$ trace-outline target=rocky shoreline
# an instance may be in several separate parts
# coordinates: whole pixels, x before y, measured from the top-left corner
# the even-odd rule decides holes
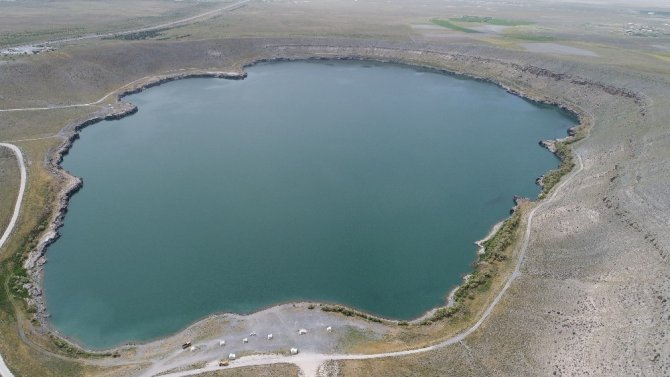
[[[388,51],[381,54],[349,53],[325,57],[317,57],[313,54],[291,56],[278,54],[270,58],[258,59],[244,65],[242,70],[235,72],[222,72],[202,71],[184,72],[161,76],[151,77],[141,81],[132,87],[121,91],[116,96],[115,103],[97,111],[89,118],[66,127],[61,133],[68,136],[60,147],[54,151],[48,162],[49,169],[63,184],[63,188],[58,194],[58,210],[49,222],[48,226],[37,247],[31,251],[25,265],[32,282],[26,285],[30,293],[28,304],[36,308],[35,317],[40,325],[35,328],[39,333],[46,334],[53,333],[66,340],[51,327],[41,287],[47,247],[59,238],[58,229],[62,226],[70,198],[83,186],[83,181],[63,169],[60,165],[63,158],[69,151],[73,143],[79,136],[79,131],[88,126],[105,120],[120,119],[138,111],[137,106],[121,101],[124,97],[164,83],[186,78],[221,78],[238,80],[247,77],[243,68],[263,62],[305,60],[363,60],[406,65],[421,69],[426,69],[448,74],[462,76],[495,84],[510,93],[537,103],[557,106],[566,111],[579,120],[581,128],[588,124],[589,116],[573,104],[559,102],[546,98],[537,98],[523,91],[517,90],[488,78],[417,63],[403,57],[388,57]],[[409,322],[414,323],[431,317],[440,306]],[[488,59],[461,56],[461,58],[475,59],[475,63],[485,64]],[[399,321],[369,316],[384,322],[397,324]],[[537,75],[549,75],[548,71],[537,71]],[[410,50],[394,50],[405,53],[417,53]],[[456,286],[451,292],[450,297],[460,287]],[[82,345],[71,342],[76,348]],[[629,98],[631,93],[621,93]],[[492,237],[496,233],[492,232],[488,235]],[[523,67],[511,67],[522,70]],[[560,76],[557,80],[567,78]],[[566,138],[574,137],[574,133]],[[546,145],[552,145],[550,140]]]
[[[67,213],[70,199],[75,194],[83,187],[83,180],[71,174],[60,166],[64,156],[68,154],[73,144],[79,137],[80,131],[89,126],[107,120],[118,120],[136,113],[140,109],[132,103],[122,101],[123,97],[169,82],[187,78],[220,78],[238,80],[246,78],[246,72],[218,72],[200,71],[191,73],[180,73],[162,77],[154,77],[136,86],[122,91],[116,95],[115,103],[104,107],[82,121],[77,121],[65,127],[60,133],[67,136],[64,141],[53,153],[46,164],[50,172],[62,182],[62,189],[58,194],[58,210],[49,223],[36,247],[29,253],[24,265],[31,281],[23,286],[29,291],[29,296],[26,300],[28,305],[35,311],[34,315],[39,324],[35,329],[42,334],[53,333],[57,334],[48,321],[49,315],[43,295],[43,266],[47,262],[46,253],[48,247],[60,237],[58,230],[63,226],[64,217]],[[70,342],[74,346],[81,347],[80,345]],[[63,340],[68,341],[65,337],[59,335]]]

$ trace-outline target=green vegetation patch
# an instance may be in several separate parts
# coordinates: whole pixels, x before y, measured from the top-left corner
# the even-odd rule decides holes
[[[499,272],[498,264],[508,259],[511,248],[518,237],[518,230],[521,223],[521,213],[517,209],[503,224],[492,238],[484,242],[485,252],[480,257],[473,272],[462,285],[458,287],[454,294],[454,306],[438,308],[431,317],[420,322],[419,325],[426,325],[453,317],[458,313],[463,311],[467,311],[467,305],[466,300],[471,300],[475,298],[476,294],[485,292],[490,290],[492,286],[494,278]]]
[[[520,20],[502,19],[490,17],[470,16],[467,15],[459,18],[452,18],[449,20],[460,22],[480,23],[484,23],[492,25],[509,26],[517,26],[532,25],[535,23],[530,21]]]
[[[5,47],[31,43],[37,40],[42,40],[62,38],[73,37],[83,34],[86,29],[79,27],[74,27],[70,28],[50,29],[41,30],[23,31],[8,33],[0,33],[0,47]]]
[[[521,221],[521,217],[518,211],[514,211],[511,217],[504,221],[502,225],[495,235],[483,243],[483,245],[485,250],[480,259],[488,262],[495,261],[501,261],[507,258],[504,252],[515,240],[516,231]]]
[[[540,198],[544,198],[551,190],[560,181],[561,177],[568,173],[575,165],[573,157],[569,145],[565,142],[556,142],[556,150],[555,154],[561,159],[561,163],[558,168],[550,171],[542,177],[542,183],[543,189]]]
[[[18,248],[19,251],[12,254],[6,261],[6,270],[3,268],[3,277],[7,276],[6,285],[9,291],[14,297],[22,300],[29,297],[29,292],[24,286],[30,282],[26,269],[23,267],[29,251],[35,248],[38,244],[41,233],[45,230],[48,223],[48,212],[44,211],[40,213],[37,227],[32,229],[21,241]],[[9,271],[8,275],[4,275],[4,271]]]
[[[547,35],[531,34],[519,34],[513,33],[515,34],[505,34],[505,37],[510,38],[529,41],[542,42],[556,41],[557,39],[556,37]]]
[[[466,299],[474,299],[476,294],[488,291],[492,287],[493,279],[498,270],[491,264],[479,264],[476,270],[470,276],[465,283],[458,287],[454,295],[454,305],[447,307],[437,308],[431,317],[420,322],[419,325],[429,325],[436,322],[453,317],[458,313],[463,311],[467,312],[466,303]]]
[[[431,19],[431,22],[436,25],[447,28],[452,30],[459,31],[467,33],[479,33],[479,31],[460,26],[448,20],[441,19],[437,19],[433,18],[435,19]]]
[[[581,140],[584,136],[583,129],[580,129],[576,135],[566,140],[557,142],[554,144],[556,149],[555,154],[560,160],[561,162],[558,168],[550,171],[541,178],[542,190],[539,196],[540,199],[545,198],[552,189],[552,188],[556,186],[562,177],[571,171],[575,165],[574,158],[571,145],[577,141]]]
[[[383,321],[381,319],[361,312],[351,309],[345,307],[340,305],[330,306],[332,305],[325,305],[321,307],[321,311],[328,312],[334,312],[342,314],[349,317],[356,316],[361,318],[367,320],[378,323],[380,323]]]
[[[117,34],[112,37],[102,38],[105,39],[109,39],[132,40],[142,40],[155,38],[161,36],[161,32],[166,29],[157,29],[155,30],[149,30],[137,32],[126,34]]]

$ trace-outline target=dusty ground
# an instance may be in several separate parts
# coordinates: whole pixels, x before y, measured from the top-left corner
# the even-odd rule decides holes
[[[179,69],[232,71],[256,59],[324,57],[365,57],[434,66],[493,80],[533,97],[559,101],[582,109],[593,120],[589,136],[575,146],[586,168],[561,191],[556,201],[536,213],[522,274],[485,324],[462,344],[419,355],[370,361],[338,362],[328,366],[331,375],[358,376],[525,375],[670,375],[669,307],[670,277],[668,254],[670,247],[670,105],[670,36],[629,36],[624,29],[629,22],[663,30],[669,18],[659,13],[648,15],[648,7],[662,11],[663,3],[637,5],[534,3],[521,7],[495,2],[412,2],[413,7],[401,2],[346,4],[335,1],[303,3],[261,1],[205,22],[171,29],[141,42],[112,40],[61,46],[57,51],[10,60],[0,66],[0,109],[91,103],[133,80],[172,73]],[[376,350],[427,342],[432,335],[421,328],[398,334],[397,329],[300,307],[275,308],[248,318],[214,317],[167,340],[121,350],[122,357],[74,361],[72,350],[58,349],[28,323],[27,308],[3,289],[0,295],[0,352],[17,376],[138,375],[151,366],[164,366],[181,357],[179,343],[189,337],[202,347],[193,353],[210,359],[222,353],[215,343],[222,336],[236,352],[284,351],[291,343],[313,351],[332,352],[344,349]],[[29,184],[20,227],[0,257],[4,283],[15,266],[11,257],[29,252],[40,228],[56,215],[58,196],[66,182],[45,163],[77,124],[115,100],[113,96],[95,106],[30,112],[0,112],[0,141],[18,140],[29,165]],[[476,35],[415,25],[429,25],[429,18],[494,14],[499,17],[529,20],[536,23]],[[295,367],[277,366],[220,375],[297,375]],[[567,54],[554,48],[525,52],[526,43],[554,44],[592,52],[597,56]],[[450,323],[430,327],[434,337],[449,334]],[[0,195],[0,215],[13,204],[10,196]],[[242,345],[241,337],[253,330],[259,335]],[[326,323],[338,331],[317,336]],[[314,329],[306,336],[296,335],[299,327]],[[271,346],[264,337],[270,331],[277,337]],[[152,363],[132,365],[139,359]]]

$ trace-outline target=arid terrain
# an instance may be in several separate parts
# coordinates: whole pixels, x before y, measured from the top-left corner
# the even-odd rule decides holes
[[[0,2],[0,142],[17,146],[26,162],[26,187],[15,227],[10,222],[21,186],[18,161],[10,148],[0,147],[0,236],[9,228],[10,236],[0,248],[0,355],[13,376],[296,376],[459,376],[522,375],[669,376],[670,368],[670,6],[662,1],[620,2],[504,1],[343,1],[221,1],[113,0],[104,2],[20,0]],[[455,309],[441,308],[409,323],[379,319],[338,306],[309,303],[284,304],[249,315],[215,314],[167,338],[100,352],[89,351],[57,334],[49,325],[48,310],[41,297],[41,267],[50,258],[46,247],[53,239],[65,213],[68,199],[81,183],[58,166],[80,129],[102,119],[120,117],[137,109],[119,96],[167,81],[194,76],[239,77],[247,65],[273,59],[369,59],[424,67],[490,81],[529,99],[561,105],[578,116],[582,124],[573,137],[558,143],[556,153],[564,160],[560,171],[546,174],[541,201],[520,201],[514,226],[501,228],[513,242],[489,244],[501,259],[480,258],[473,277],[463,285]],[[234,351],[237,357],[227,367],[217,364]],[[289,355],[292,347],[299,347],[299,355]],[[194,348],[181,349],[188,340]]]

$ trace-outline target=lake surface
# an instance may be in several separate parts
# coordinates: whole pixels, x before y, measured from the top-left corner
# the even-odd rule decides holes
[[[356,62],[295,62],[254,65],[245,80],[191,79],[169,83],[126,98],[139,106],[139,113],[118,121],[104,122],[85,129],[64,160],[63,167],[84,180],[84,188],[72,198],[60,239],[49,248],[45,276],[45,295],[55,328],[93,349],[168,335],[213,312],[248,313],[276,304],[299,299],[341,303],[387,317],[409,320],[444,302],[447,292],[471,270],[476,248],[473,242],[483,237],[493,224],[507,216],[515,195],[534,197],[540,192],[534,180],[559,162],[537,144],[540,139],[563,137],[574,121],[555,108],[533,104],[490,84],[401,66]]]

